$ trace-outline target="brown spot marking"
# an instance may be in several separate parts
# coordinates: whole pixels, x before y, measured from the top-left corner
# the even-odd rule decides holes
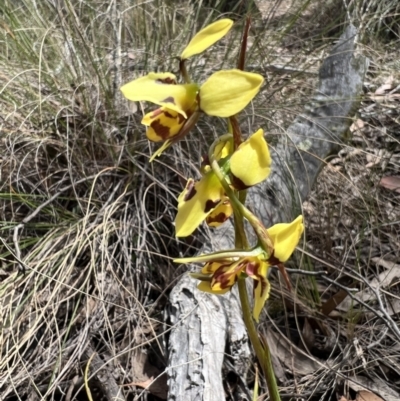
[[[167,111],[164,111],[164,115],[168,118],[174,119],[175,118],[172,114]]]
[[[230,279],[231,275],[228,275],[224,274],[226,275],[220,275],[216,281],[220,283],[221,290],[222,289],[231,288],[236,282],[237,281],[237,277],[236,275],[232,284],[230,281]]]
[[[188,201],[194,197],[197,192],[195,188],[195,183],[193,180],[189,180],[186,187],[186,192],[184,198],[184,202]]]
[[[202,156],[201,161],[201,167],[203,168],[210,165],[210,161],[208,155],[206,154]]]
[[[161,79],[157,79],[155,82],[159,84],[170,84],[175,85],[176,83],[176,81],[172,78],[166,77],[168,78]]]
[[[204,212],[207,213],[211,211],[213,209],[219,204],[221,200],[219,199],[215,201],[208,199],[205,205]]]
[[[244,190],[250,188],[244,182],[237,177],[235,176],[231,173],[231,183],[233,187],[237,190]]]
[[[170,136],[170,128],[161,124],[160,121],[161,120],[154,120],[150,125],[159,137],[160,137],[164,140],[168,139]]]
[[[196,101],[199,106],[199,110],[202,111],[200,106],[201,104],[200,92],[201,91],[197,92],[196,97]]]
[[[161,103],[171,103],[175,105],[175,99],[171,96],[168,97],[161,101]]]
[[[232,272],[226,273],[225,270],[226,266],[222,266],[213,274],[212,281],[212,285],[219,282],[221,289],[230,288],[235,284],[237,280],[237,276],[236,272]],[[232,278],[233,276],[234,278],[233,283],[230,282]]]
[[[276,266],[280,264],[281,263],[278,258],[277,259],[274,255],[274,250],[268,260],[268,264],[272,266]]]
[[[261,280],[254,280],[254,293],[255,291],[259,284],[260,286],[261,284],[261,294],[259,295],[262,295],[265,291],[267,287],[267,283],[265,281]]]
[[[179,113],[177,117],[178,119],[178,124],[184,123],[182,122],[186,119],[185,118],[182,114]]]
[[[248,274],[250,276],[257,276],[258,274],[258,270],[260,266],[260,264],[255,262],[250,262],[246,264],[246,270],[245,268],[246,274]]]
[[[221,274],[221,272],[223,273],[225,267],[226,267],[230,266],[232,262],[225,262],[211,261],[213,262],[208,262],[203,268],[202,270],[204,270],[209,274],[213,274],[213,275],[219,272],[218,274]],[[216,264],[217,263],[221,265],[216,269],[214,273],[213,272],[214,268],[214,264]]]
[[[206,223],[209,225],[213,223],[219,223],[221,224],[225,222],[228,218],[228,216],[224,213],[222,212],[215,216],[208,216],[206,220]]]

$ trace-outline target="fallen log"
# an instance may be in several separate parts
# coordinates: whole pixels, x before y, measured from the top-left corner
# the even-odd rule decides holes
[[[324,159],[339,147],[357,109],[362,91],[363,80],[368,67],[368,59],[356,53],[355,41],[357,32],[355,26],[349,25],[319,69],[319,84],[310,102],[282,136],[278,144],[272,149],[273,167],[270,177],[261,185],[249,192],[247,199],[251,208],[262,220],[267,227],[277,222],[287,222],[299,214],[300,206],[308,195],[324,163]],[[214,296],[198,291],[196,287],[197,282],[185,274],[171,292],[169,308],[166,312],[166,321],[173,326],[168,343],[169,364],[167,369],[169,389],[168,401],[190,400],[207,401],[220,401],[226,398],[223,385],[222,370],[225,356],[228,352],[235,370],[241,378],[245,376],[251,356],[237,295],[235,291],[224,296]],[[233,243],[233,227],[224,225],[222,229],[216,230],[211,243],[204,246],[200,253],[232,248]]]

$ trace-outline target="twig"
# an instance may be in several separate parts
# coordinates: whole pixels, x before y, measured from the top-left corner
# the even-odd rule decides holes
[[[327,272],[325,271],[313,271],[303,270],[299,269],[285,268],[286,272],[292,274],[296,274],[310,276],[322,276],[327,274]],[[275,270],[273,271],[278,271],[278,267],[277,266],[272,266],[271,269]]]
[[[367,350],[375,347],[381,343],[386,336],[389,329],[387,326],[384,331],[378,339],[374,342],[370,344],[366,347]]]

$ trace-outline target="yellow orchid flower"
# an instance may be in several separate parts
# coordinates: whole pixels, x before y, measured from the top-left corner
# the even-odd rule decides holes
[[[223,294],[229,291],[234,285],[241,274],[245,274],[254,280],[254,296],[253,317],[257,321],[264,305],[269,296],[270,286],[268,279],[268,271],[269,267],[286,261],[294,251],[299,241],[304,228],[303,221],[303,216],[299,215],[292,223],[283,223],[277,224],[267,230],[274,244],[274,250],[273,255],[268,256],[263,249],[257,247],[249,251],[239,251],[235,250],[218,252],[214,254],[202,255],[189,258],[175,259],[174,262],[181,263],[193,263],[206,262],[200,273],[193,275],[201,281],[197,287],[203,291],[216,294]]]
[[[269,236],[274,244],[274,251],[272,256],[271,254],[270,263],[274,265],[279,263],[283,263],[287,261],[293,252],[298,243],[301,236],[304,230],[303,220],[303,216],[299,215],[295,220],[290,223],[280,223],[273,226],[267,230]]]
[[[216,42],[226,35],[233,25],[233,21],[229,19],[222,19],[207,26],[196,34],[192,39],[184,50],[181,55],[181,60],[187,59],[192,56],[198,54],[202,52],[211,46]]]
[[[260,255],[247,257],[238,260],[234,262],[220,261],[214,261],[206,264],[201,271],[201,274],[210,276],[211,280],[208,279],[199,283],[198,288],[203,291],[216,294],[223,294],[230,290],[236,282],[240,274],[244,273],[254,280],[254,295],[253,318],[257,321],[264,305],[269,296],[270,289],[270,285],[267,278],[269,264],[265,261],[260,252]]]
[[[196,182],[192,179],[188,180],[185,188],[178,198],[178,211],[175,222],[177,237],[185,237],[191,235],[196,228],[214,211],[227,200],[222,185],[213,171],[208,171],[200,180]],[[228,208],[224,210],[219,209],[216,213],[216,217],[212,217],[214,227],[218,221],[222,223],[230,217],[232,210]]]
[[[157,104],[160,108],[145,115],[141,122],[148,127],[147,134],[148,139],[155,142],[170,140],[178,135],[190,116],[199,110],[211,115],[221,117],[228,117],[236,114],[244,108],[258,92],[263,81],[261,75],[235,70],[224,70],[214,74],[200,87],[196,84],[178,84],[175,75],[170,73],[150,73],[121,87],[122,94],[130,101],[147,101]]]
[[[216,261],[207,263],[201,271],[204,276],[203,278],[199,275],[200,280],[205,280],[198,283],[198,289],[202,291],[218,295],[223,294],[229,291],[237,281],[240,274],[245,273],[255,280],[254,285],[254,295],[253,318],[257,321],[264,305],[269,296],[270,286],[267,278],[268,264],[260,258],[254,257],[248,257],[232,263],[228,263],[223,261]]]
[[[178,199],[178,211],[175,223],[177,237],[184,237],[192,234],[195,229],[205,220],[211,226],[215,227],[223,223],[232,215],[233,211],[231,204],[225,193],[220,181],[212,170],[207,166],[202,168],[204,175],[197,183],[193,179],[189,179],[185,188]],[[270,172],[271,160],[267,144],[263,136],[263,130],[260,129],[239,146],[237,150],[229,157],[228,146],[231,142],[222,143],[215,148],[214,156],[217,161],[229,163],[230,174],[226,178],[233,188],[241,190],[257,184],[267,178]]]
[[[170,73],[150,73],[147,75],[137,79],[121,87],[122,94],[129,100],[134,101],[148,101],[161,106],[161,107],[145,115],[142,120],[142,124],[148,127],[147,134],[148,139],[155,142],[162,141],[172,138],[178,134],[187,119],[194,111],[197,107],[196,97],[199,87],[195,84],[178,84],[175,75]]]

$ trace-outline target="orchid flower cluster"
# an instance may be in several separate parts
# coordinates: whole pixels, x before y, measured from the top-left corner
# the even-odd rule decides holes
[[[277,224],[267,230],[261,222],[244,204],[246,190],[266,179],[271,172],[271,159],[268,146],[261,128],[243,141],[235,116],[247,106],[259,92],[264,80],[261,75],[244,71],[240,69],[223,70],[213,73],[202,85],[191,81],[185,65],[186,60],[204,51],[226,35],[234,23],[229,19],[222,19],[209,25],[196,34],[180,55],[179,62],[182,84],[172,72],[158,73],[152,72],[121,87],[122,94],[130,101],[147,101],[160,106],[144,116],[142,122],[147,128],[147,138],[151,141],[164,143],[153,155],[151,160],[188,134],[203,114],[229,119],[227,131],[212,144],[199,169],[202,176],[200,180],[188,179],[186,186],[178,199],[178,209],[175,224],[177,237],[188,237],[204,222],[213,228],[221,225],[233,215],[236,223],[246,219],[254,229],[258,239],[257,244],[252,247],[247,246],[247,240],[242,241],[242,247],[184,259],[175,259],[176,263],[204,263],[200,273],[191,275],[200,281],[198,289],[215,294],[223,294],[231,290],[239,279],[250,277],[254,282],[253,318],[257,321],[269,294],[268,269],[274,265],[284,269],[283,265],[290,257],[298,243],[304,228],[301,214],[293,222]]]

